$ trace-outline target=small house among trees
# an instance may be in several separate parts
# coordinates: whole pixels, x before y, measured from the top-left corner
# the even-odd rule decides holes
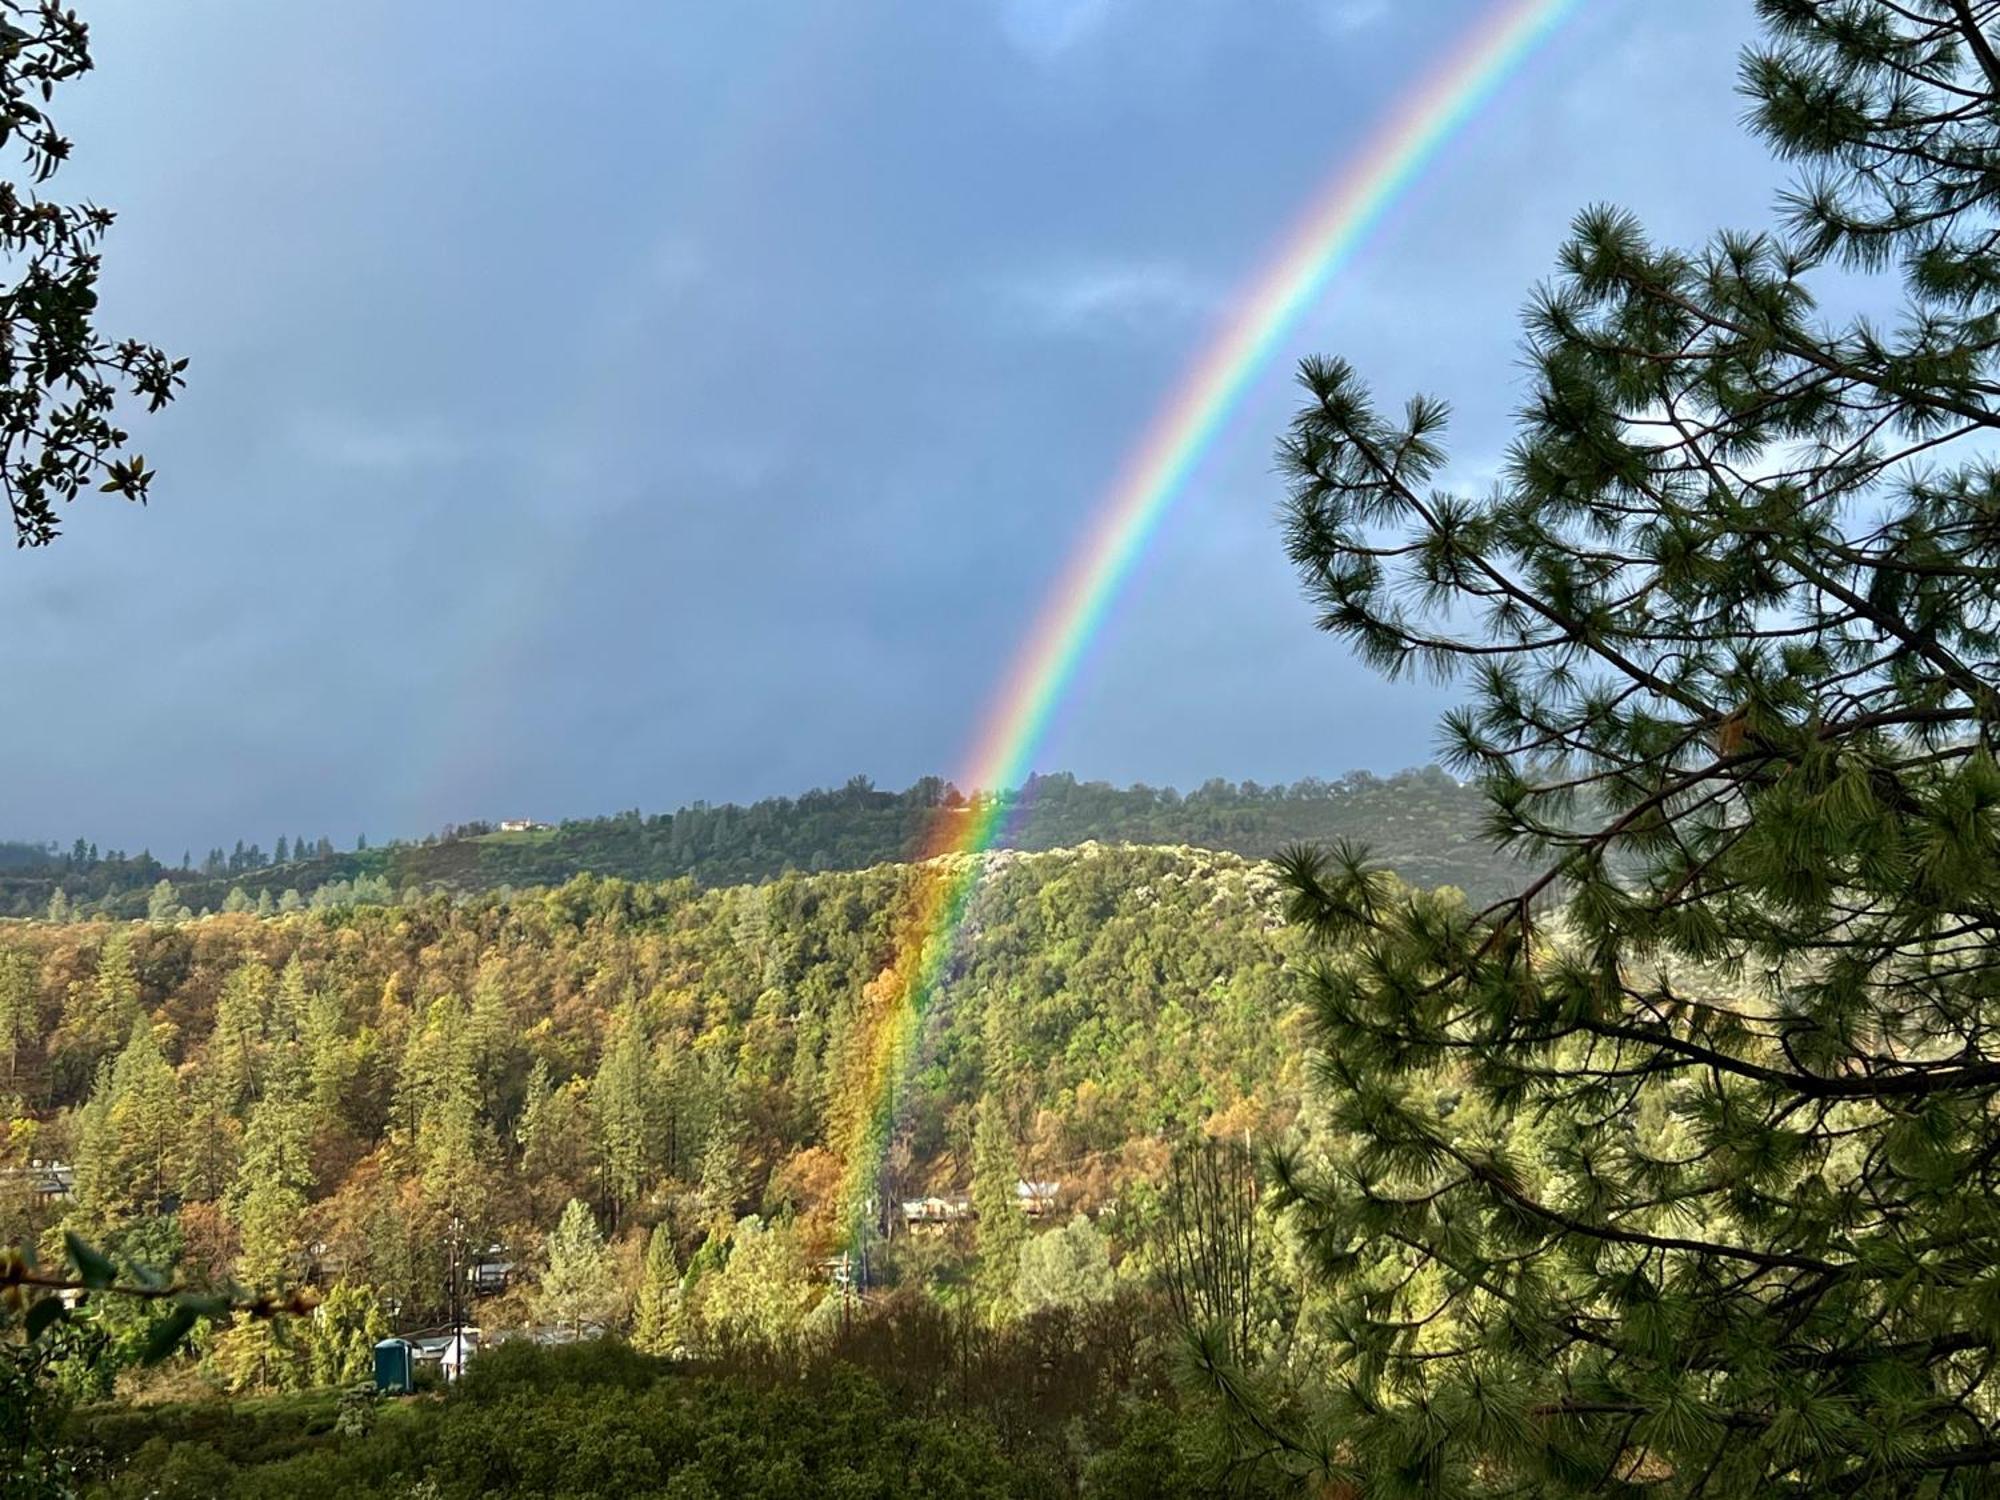
[[[39,1201],[48,1202],[68,1200],[74,1196],[76,1174],[74,1167],[61,1161],[34,1159],[26,1166],[0,1170],[0,1182],[13,1189],[26,1191]]]
[[[1016,1182],[1015,1194],[1018,1205],[1027,1216],[1038,1218],[1050,1213],[1055,1209],[1062,1185],[1059,1180],[1033,1181],[1024,1179]]]
[[[947,1196],[932,1196],[899,1202],[899,1215],[910,1232],[940,1233],[954,1224],[971,1221],[976,1217],[970,1197],[961,1193]]]
[[[505,1245],[493,1244],[480,1251],[466,1272],[469,1290],[476,1297],[494,1296],[506,1292],[513,1283],[517,1268]]]

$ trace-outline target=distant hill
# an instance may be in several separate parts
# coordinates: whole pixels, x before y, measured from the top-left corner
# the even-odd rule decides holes
[[[90,847],[63,853],[26,844],[0,844],[0,915],[42,915],[59,889],[73,909],[144,916],[159,880],[170,881],[176,902],[191,909],[394,900],[411,886],[467,892],[559,884],[582,872],[648,882],[687,876],[705,888],[759,882],[787,873],[858,869],[919,855],[936,818],[961,815],[962,797],[938,777],[892,793],[858,777],[841,788],[741,805],[700,803],[651,817],[638,812],[507,831],[485,822],[457,826],[425,840],[336,853],[322,840],[311,857],[274,863],[253,847],[226,857],[217,850],[200,869],[170,869],[147,855],[97,857]],[[1381,778],[1366,772],[1275,787],[1215,780],[1187,793],[1139,785],[1122,788],[1060,774],[1034,778],[1018,793],[1000,846],[1033,851],[1086,843],[1195,846],[1263,859],[1290,843],[1353,840],[1412,883],[1457,885],[1479,900],[1499,897],[1519,883],[1520,867],[1481,842],[1482,797],[1433,766]]]

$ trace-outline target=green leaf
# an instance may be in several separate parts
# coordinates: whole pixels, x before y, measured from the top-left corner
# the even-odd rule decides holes
[[[110,1260],[71,1231],[66,1231],[65,1242],[69,1256],[85,1284],[95,1289],[111,1285],[115,1278],[115,1269]]]
[[[54,1294],[39,1299],[29,1308],[24,1321],[26,1338],[31,1342],[40,1337],[42,1333],[65,1316],[66,1310],[60,1298]]]
[[[155,1365],[173,1354],[194,1326],[197,1316],[192,1308],[183,1303],[174,1305],[171,1311],[150,1330],[141,1353],[141,1363],[148,1366]]]

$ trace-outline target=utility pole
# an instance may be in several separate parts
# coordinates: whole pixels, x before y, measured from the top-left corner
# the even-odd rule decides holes
[[[461,1336],[460,1291],[460,1273],[459,1260],[463,1221],[455,1212],[451,1221],[448,1249],[448,1289],[447,1298],[454,1358],[460,1357],[462,1351],[459,1341]]]

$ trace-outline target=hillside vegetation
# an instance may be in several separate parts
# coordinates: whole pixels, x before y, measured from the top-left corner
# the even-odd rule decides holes
[[[713,1270],[714,1296],[688,1296],[684,1342],[796,1331],[826,1294],[816,1262],[836,1248],[834,1204],[849,1146],[840,1131],[874,1056],[863,1022],[930,867],[887,865],[718,890],[581,877],[547,893],[154,924],[17,922],[0,933],[0,1088],[11,1092],[5,1166],[55,1158],[75,1168],[72,1198],[38,1199],[25,1172],[0,1208],[0,1238],[59,1252],[62,1229],[134,1255],[176,1259],[195,1282],[304,1283],[353,1296],[360,1327],[435,1321],[448,1313],[452,1258],[496,1242],[525,1267],[543,1265],[562,1233],[608,1242],[577,1322],[621,1325],[637,1312],[652,1253],[675,1280]],[[1294,944],[1265,866],[1208,850],[1088,846],[1069,851],[991,854],[929,1018],[879,1183],[877,1285],[988,1263],[988,1303],[1009,1301],[1022,1242],[1003,1211],[981,1219],[983,1238],[901,1239],[888,1203],[929,1192],[1010,1204],[1020,1176],[1062,1184],[1050,1224],[1116,1207],[1105,1236],[1072,1241],[1108,1277],[1139,1204],[1120,1195],[1160,1176],[1169,1142],[1205,1123],[1232,1133],[1289,1118],[1298,1104],[1300,1052],[1279,972]],[[206,1368],[228,1385],[305,1382],[315,1369],[308,1349],[279,1352],[252,1326],[206,1345]],[[518,1299],[482,1310],[489,1324],[551,1315]]]
[[[43,915],[51,909],[129,917],[189,912],[380,902],[436,887],[463,892],[559,884],[580,873],[651,882],[687,877],[706,887],[765,881],[786,873],[857,869],[921,857],[940,820],[964,815],[965,799],[937,777],[888,793],[858,777],[840,789],[741,805],[700,803],[655,817],[633,812],[510,833],[484,822],[458,825],[428,839],[337,853],[330,840],[280,837],[269,854],[255,842],[186,858],[184,866],[77,841],[65,852],[26,843],[0,844],[0,914]],[[1187,845],[1264,858],[1294,842],[1359,841],[1406,880],[1421,885],[1454,884],[1483,899],[1505,895],[1518,878],[1518,866],[1480,841],[1483,808],[1476,792],[1433,767],[1381,778],[1365,772],[1274,787],[1213,781],[1191,792],[1080,781],[1070,775],[1039,776],[1013,795],[1000,847],[1042,851],[1087,842]]]

